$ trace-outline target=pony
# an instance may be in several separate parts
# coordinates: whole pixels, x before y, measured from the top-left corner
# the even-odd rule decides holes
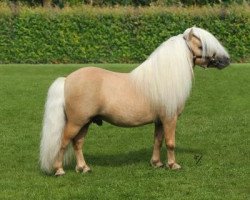
[[[184,33],[170,38],[164,42],[141,64],[129,73],[118,73],[95,67],[87,67],[81,68],[73,72],[66,77],[61,77],[55,80],[49,88],[45,108],[40,148],[40,163],[42,171],[49,174],[54,173],[57,177],[65,174],[63,167],[65,160],[70,157],[68,153],[70,149],[74,150],[76,159],[76,172],[80,172],[85,173],[91,170],[85,161],[82,149],[85,137],[91,123],[95,123],[99,125],[104,121],[120,127],[135,127],[151,123],[155,124],[153,153],[150,162],[152,166],[156,168],[165,166],[161,161],[160,154],[162,143],[164,139],[167,147],[167,162],[166,166],[170,169],[179,169],[182,167],[176,162],[175,155],[175,131],[178,116],[182,113],[186,101],[189,95],[192,84],[194,66],[198,65],[205,68],[216,67],[214,68],[222,69],[230,64],[230,58],[228,53],[218,40],[209,32],[203,29],[196,27],[191,27],[184,31]]]

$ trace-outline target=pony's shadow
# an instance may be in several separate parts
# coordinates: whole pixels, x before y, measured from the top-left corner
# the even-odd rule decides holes
[[[127,152],[115,154],[96,154],[98,155],[90,154],[85,154],[85,157],[88,162],[95,165],[100,166],[109,166],[116,167],[128,165],[132,165],[136,163],[149,163],[149,161],[152,155],[152,148],[145,148],[134,151]],[[175,152],[178,154],[185,154],[200,155],[202,154],[202,150],[196,149],[187,148],[183,148],[179,147],[180,148],[176,148]],[[161,156],[163,159],[166,154],[165,148],[163,149],[162,150]]]

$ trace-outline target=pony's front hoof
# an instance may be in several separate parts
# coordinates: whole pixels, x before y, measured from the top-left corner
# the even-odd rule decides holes
[[[57,170],[55,174],[56,177],[57,175],[57,177],[65,175],[65,171],[61,168]]]
[[[85,166],[81,166],[83,167],[76,166],[75,170],[76,170],[77,173],[86,173],[91,172],[91,170],[87,165]]]
[[[177,170],[181,169],[181,166],[179,164],[175,163],[170,163],[172,164],[168,164],[168,168],[172,170]]]
[[[160,161],[157,161],[151,160],[150,163],[152,167],[157,168],[161,168],[165,165]]]

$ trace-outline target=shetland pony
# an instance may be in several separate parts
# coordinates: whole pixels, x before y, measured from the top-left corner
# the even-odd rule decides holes
[[[41,169],[47,173],[55,172],[56,177],[65,174],[63,167],[63,160],[68,156],[64,156],[68,149],[69,143],[72,143],[76,158],[76,172],[85,172],[91,171],[84,159],[82,148],[90,123],[96,123],[101,126],[103,120],[117,126],[124,127],[132,127],[139,126],[151,123],[155,123],[154,141],[153,154],[150,162],[153,167],[163,167],[160,157],[160,151],[164,137],[167,148],[167,167],[171,169],[179,169],[180,165],[175,161],[175,132],[177,119],[183,109],[191,89],[194,65],[199,65],[203,67],[214,67],[221,69],[229,65],[230,61],[228,53],[215,37],[209,32],[197,27],[193,27],[188,29],[182,34],[170,38],[159,46],[142,64],[129,73],[118,73],[94,67],[87,67],[79,69],[70,74],[65,78],[57,78],[49,88],[45,110],[40,149],[40,159]]]

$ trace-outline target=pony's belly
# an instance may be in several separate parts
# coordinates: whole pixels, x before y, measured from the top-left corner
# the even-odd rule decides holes
[[[107,109],[101,114],[103,120],[108,122],[114,125],[124,127],[132,127],[139,126],[151,123],[155,120],[155,118],[152,112],[151,113],[148,107],[144,107],[141,105],[137,105],[139,106],[126,106],[122,107],[118,106],[114,106]]]
[[[146,117],[141,118],[124,116],[103,116],[102,119],[107,122],[113,125],[123,127],[135,127],[140,126],[151,123],[153,122],[153,118],[144,118]]]

